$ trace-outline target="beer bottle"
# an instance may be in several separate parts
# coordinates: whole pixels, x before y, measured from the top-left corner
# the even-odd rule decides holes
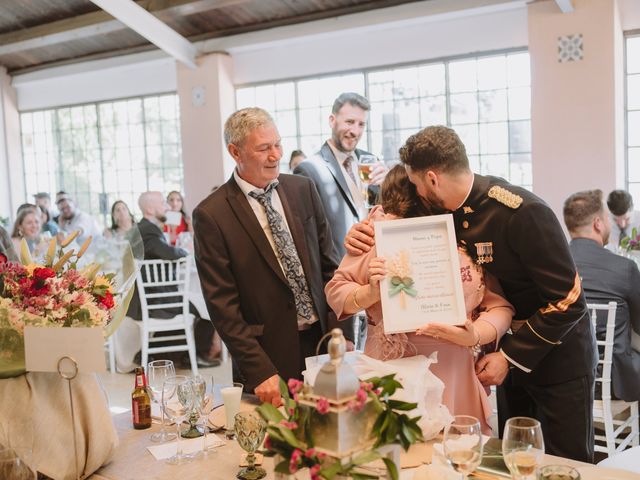
[[[151,417],[151,400],[148,392],[146,379],[143,367],[137,367],[135,370],[135,387],[132,393],[132,404],[133,426],[136,429],[146,429],[151,427],[152,420]]]

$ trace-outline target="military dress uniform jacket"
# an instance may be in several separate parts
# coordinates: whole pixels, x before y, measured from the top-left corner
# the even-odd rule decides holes
[[[499,280],[506,297],[516,310],[513,329],[521,325],[512,335],[505,335],[500,344],[501,351],[516,365],[512,370],[514,384],[545,385],[559,383],[586,375],[593,375],[596,363],[596,349],[593,332],[580,281],[563,232],[555,215],[546,203],[526,189],[512,185],[501,178],[476,174],[471,192],[462,206],[453,213],[458,240],[466,247],[471,257]]]

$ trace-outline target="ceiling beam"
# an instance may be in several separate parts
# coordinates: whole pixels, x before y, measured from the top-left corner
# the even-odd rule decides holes
[[[572,0],[555,0],[562,13],[570,13],[574,11],[575,9]]]
[[[77,16],[0,35],[0,55],[16,53],[36,48],[45,47],[71,41],[126,29],[126,25],[105,11],[101,10]],[[160,19],[165,20],[174,15],[182,16],[195,14],[246,2],[249,0],[137,0],[137,4]]]
[[[139,34],[177,60],[194,69],[197,67],[195,62],[197,51],[196,47],[188,40],[140,6],[131,0],[90,0]]]

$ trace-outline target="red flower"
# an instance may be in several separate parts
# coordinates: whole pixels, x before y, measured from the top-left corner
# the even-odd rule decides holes
[[[321,471],[321,467],[318,463],[310,468],[310,476],[311,480],[322,480],[320,475],[319,474],[320,469]]]
[[[56,275],[55,271],[50,268],[42,267],[37,267],[39,268],[35,268],[32,275],[35,280],[39,280],[43,281],[49,278],[52,278],[56,276]]]
[[[289,468],[290,473],[296,473],[299,467],[299,462],[302,456],[302,452],[301,450],[296,448],[293,452],[290,459]]]
[[[2,253],[0,253],[0,264],[3,264],[7,262],[8,260],[7,256]]]
[[[113,297],[113,295],[108,291],[106,291],[104,296],[102,296],[96,295],[96,296],[99,301],[106,309],[110,309],[114,307],[115,303]]]

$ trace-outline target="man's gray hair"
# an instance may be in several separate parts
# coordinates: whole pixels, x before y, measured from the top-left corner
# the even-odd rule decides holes
[[[358,107],[366,111],[370,111],[370,104],[368,100],[363,96],[353,92],[345,92],[338,96],[334,102],[332,109],[332,114],[336,115],[343,106],[348,103],[353,106]]]
[[[273,118],[263,109],[255,107],[241,109],[235,112],[229,117],[225,123],[224,130],[224,138],[227,145],[232,144],[240,147],[244,142],[246,138],[254,129],[270,125],[275,125]]]

